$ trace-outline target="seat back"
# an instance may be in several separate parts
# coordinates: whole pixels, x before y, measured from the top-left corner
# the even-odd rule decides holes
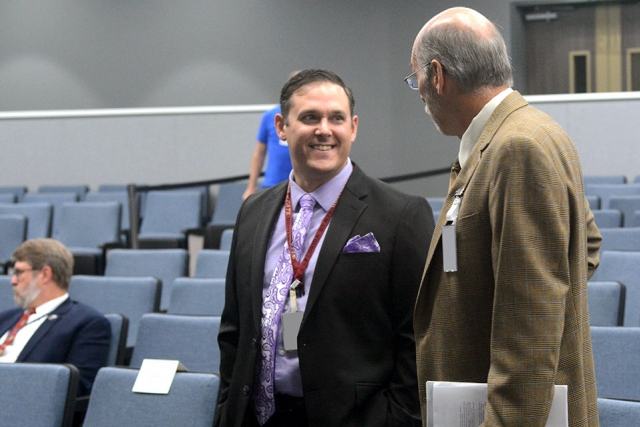
[[[167,312],[168,314],[193,315],[220,316],[224,307],[225,283],[225,279],[216,279],[183,277],[175,279],[171,292]]]
[[[431,206],[432,212],[439,212],[444,204],[445,198],[443,197],[428,197],[427,200],[430,206]]]
[[[98,187],[98,192],[127,192],[127,184],[100,184]]]
[[[600,208],[609,210],[610,206],[609,202],[612,196],[633,195],[640,195],[640,184],[633,183],[635,184],[585,184],[585,195],[597,195],[600,199]]]
[[[623,184],[627,183],[626,175],[598,175],[600,176],[592,175],[585,175],[583,178],[584,184]]]
[[[72,277],[69,293],[71,298],[90,305],[103,314],[112,313],[121,313],[129,319],[129,325],[127,334],[127,346],[131,347],[135,345],[140,320],[144,314],[158,311],[161,285],[159,280],[154,277],[115,277],[76,275]]]
[[[201,192],[196,190],[189,191],[183,190],[178,191],[152,191],[147,193],[144,214],[138,237],[142,239],[165,238],[184,238],[183,230],[200,227],[202,212]]]
[[[154,276],[161,280],[162,286],[162,290],[160,304],[160,309],[167,310],[172,285],[177,277],[186,277],[188,273],[188,254],[186,250],[182,249],[143,249],[139,250],[125,249],[113,249],[108,252],[107,257],[105,271],[105,276],[128,276],[132,277],[143,276]]]
[[[212,218],[209,224],[219,226],[232,226],[236,223],[236,218],[243,201],[242,197],[246,188],[246,183],[233,182],[231,183],[220,184],[216,198],[215,207]]]
[[[0,214],[15,214],[22,215],[28,218],[27,231],[27,239],[46,238],[51,236],[51,228],[53,213],[53,207],[51,203],[45,202],[40,202],[36,203],[4,203],[0,204]]]
[[[14,308],[15,308],[13,287],[10,282],[11,282],[11,276],[7,275],[0,275],[0,312]]]
[[[91,248],[96,249],[106,243],[120,242],[120,224],[122,207],[119,202],[111,201],[109,202],[86,202],[62,203],[59,228],[52,236],[70,248]]]
[[[592,195],[586,195],[586,198],[590,208],[592,211],[600,209],[600,197],[594,194]]]
[[[15,195],[11,193],[0,193],[0,203],[4,203],[11,204],[15,203],[17,199]]]
[[[231,248],[233,238],[233,234],[234,230],[231,228],[222,231],[221,236],[219,249],[222,250],[230,250]]]
[[[627,224],[628,227],[640,227],[640,210],[633,212]]]
[[[139,368],[144,359],[158,359],[179,360],[191,372],[219,372],[220,354],[217,340],[220,324],[220,316],[193,316],[153,313],[144,315],[141,320],[136,343],[129,366]]]
[[[125,363],[126,349],[129,321],[127,317],[119,313],[108,313],[104,315],[110,322],[112,335],[109,353],[106,366],[124,365]]]
[[[107,367],[101,369],[97,374],[83,427],[137,426],[141,427],[175,426],[212,427],[218,398],[219,378],[216,374],[184,372],[176,372],[169,394],[134,393],[132,389],[139,371],[134,369]]]
[[[196,265],[194,277],[201,278],[214,278],[225,279],[230,254],[229,250],[203,249],[197,255]]]
[[[84,200],[87,202],[119,202],[122,207],[121,221],[120,224],[121,231],[129,230],[130,219],[129,200],[128,193],[125,191],[103,191],[101,192],[91,192],[86,194]]]
[[[622,212],[616,209],[604,209],[602,210],[593,210],[594,218],[596,225],[600,228],[616,228],[622,226]]]
[[[89,190],[89,185],[43,185],[38,188],[38,193],[64,193],[71,192],[76,194],[78,202],[79,201],[83,200],[85,195]]]
[[[618,282],[613,281],[607,282],[598,282],[590,281],[587,286],[588,292],[588,297],[590,324],[592,326],[622,326],[624,318],[625,291],[625,286]]]
[[[10,260],[13,253],[25,240],[27,235],[27,219],[24,215],[10,214],[2,214],[0,217],[0,263],[5,264]]]
[[[610,427],[633,426],[638,424],[638,420],[640,420],[640,402],[632,401],[626,401],[613,399],[599,398],[597,400],[598,404],[599,422],[599,427]]]
[[[53,214],[51,228],[51,236],[55,235],[59,226],[61,211],[61,207],[62,203],[71,202],[78,202],[78,195],[74,192],[68,192],[60,193],[52,192],[50,193],[26,193],[22,199],[22,202],[30,203],[41,202],[46,202],[51,204],[53,208]]]
[[[616,209],[622,212],[623,224],[625,227],[629,227],[631,222],[631,218],[634,212],[640,210],[640,196],[612,196],[610,200],[609,205],[611,209]]]
[[[640,251],[640,227],[620,227],[616,228],[603,228],[599,230],[602,236],[602,244],[600,250],[603,251]]]
[[[1,363],[0,368],[0,406],[2,410],[1,418],[3,426],[56,427],[70,427],[72,423],[78,384],[78,371],[75,366],[66,364],[17,363],[13,364]]]
[[[14,201],[20,202],[22,198],[27,192],[28,190],[26,186],[0,186],[0,193],[6,193],[13,194],[14,196]]]
[[[623,326],[640,326],[640,252],[605,251],[601,253],[601,260],[600,265],[593,276],[591,277],[591,281],[616,281],[622,283],[625,287],[625,298]]]
[[[640,400],[640,356],[640,327],[609,327],[591,326],[591,336],[596,377],[597,393],[599,397],[607,398],[633,400]]]

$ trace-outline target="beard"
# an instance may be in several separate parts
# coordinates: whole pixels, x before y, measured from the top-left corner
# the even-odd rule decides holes
[[[33,277],[29,284],[23,291],[14,293],[14,301],[17,306],[23,309],[27,309],[34,300],[40,295],[41,291],[36,282],[37,281]]]

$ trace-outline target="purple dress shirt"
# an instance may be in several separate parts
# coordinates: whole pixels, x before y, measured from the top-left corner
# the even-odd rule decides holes
[[[282,327],[282,323],[280,323],[277,340],[275,362],[275,385],[277,394],[285,394],[299,397],[303,395],[302,384],[297,351],[284,351]],[[305,254],[324,217],[341,193],[350,176],[353,169],[350,159],[347,159],[347,164],[337,175],[310,194],[317,200],[303,249],[302,254]],[[280,254],[286,239],[284,206],[283,206],[271,236],[265,262],[263,285],[263,300],[266,295]],[[318,256],[321,250],[325,235],[331,224],[330,222],[319,242],[313,254],[305,271],[303,283],[305,287],[305,295],[297,299],[299,312],[304,312]],[[289,179],[291,186],[291,201],[294,208],[293,220],[294,222],[299,210],[299,200],[306,192],[299,187],[293,180],[293,172],[291,172]],[[288,296],[285,307],[285,313],[290,312]],[[300,259],[305,257],[301,254]]]

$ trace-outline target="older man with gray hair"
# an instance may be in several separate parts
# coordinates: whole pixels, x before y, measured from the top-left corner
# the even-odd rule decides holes
[[[415,306],[414,323],[421,402],[425,401],[425,381],[488,382],[488,398],[483,426],[545,426],[556,385],[568,385],[569,424],[573,426],[598,426],[597,398],[590,334],[586,284],[599,262],[598,252],[601,238],[586,200],[578,152],[566,132],[547,115],[529,105],[519,93],[511,89],[511,69],[504,40],[495,26],[481,14],[471,9],[458,7],[446,10],[428,21],[416,37],[411,56],[412,74],[405,79],[412,89],[418,90],[428,113],[442,133],[460,138],[459,156],[452,168],[449,190],[431,241],[425,273]]]
[[[80,375],[78,396],[89,394],[98,370],[106,364],[111,338],[111,328],[108,320],[93,308],[69,298],[68,290],[73,270],[73,257],[67,248],[61,243],[52,239],[33,239],[23,243],[13,254],[14,264],[11,281],[14,291],[14,298],[17,308],[0,313],[0,363],[27,362],[50,363],[68,363],[77,367]]]

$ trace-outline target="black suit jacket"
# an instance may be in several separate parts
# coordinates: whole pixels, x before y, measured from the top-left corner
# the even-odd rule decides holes
[[[76,301],[67,299],[51,313],[30,339],[18,358],[16,362],[51,363],[69,363],[75,365],[79,371],[79,383],[78,396],[89,394],[94,380],[98,370],[106,364],[111,338],[111,329],[109,321],[101,314],[91,307]],[[0,313],[0,336],[12,328],[18,321],[24,311],[20,307]]]
[[[306,408],[311,426],[397,426],[420,425],[420,417],[412,320],[413,309],[433,228],[433,217],[426,199],[404,194],[377,180],[367,177],[356,165],[338,203],[319,254],[298,338],[298,353]],[[235,228],[227,277],[225,307],[218,339],[221,351],[221,384],[215,425],[223,426],[255,425],[251,396],[255,364],[259,357],[260,327],[265,256],[272,231],[284,202],[287,186],[286,182],[248,198],[240,209]],[[373,232],[382,250],[378,253],[341,253],[350,237]]]

